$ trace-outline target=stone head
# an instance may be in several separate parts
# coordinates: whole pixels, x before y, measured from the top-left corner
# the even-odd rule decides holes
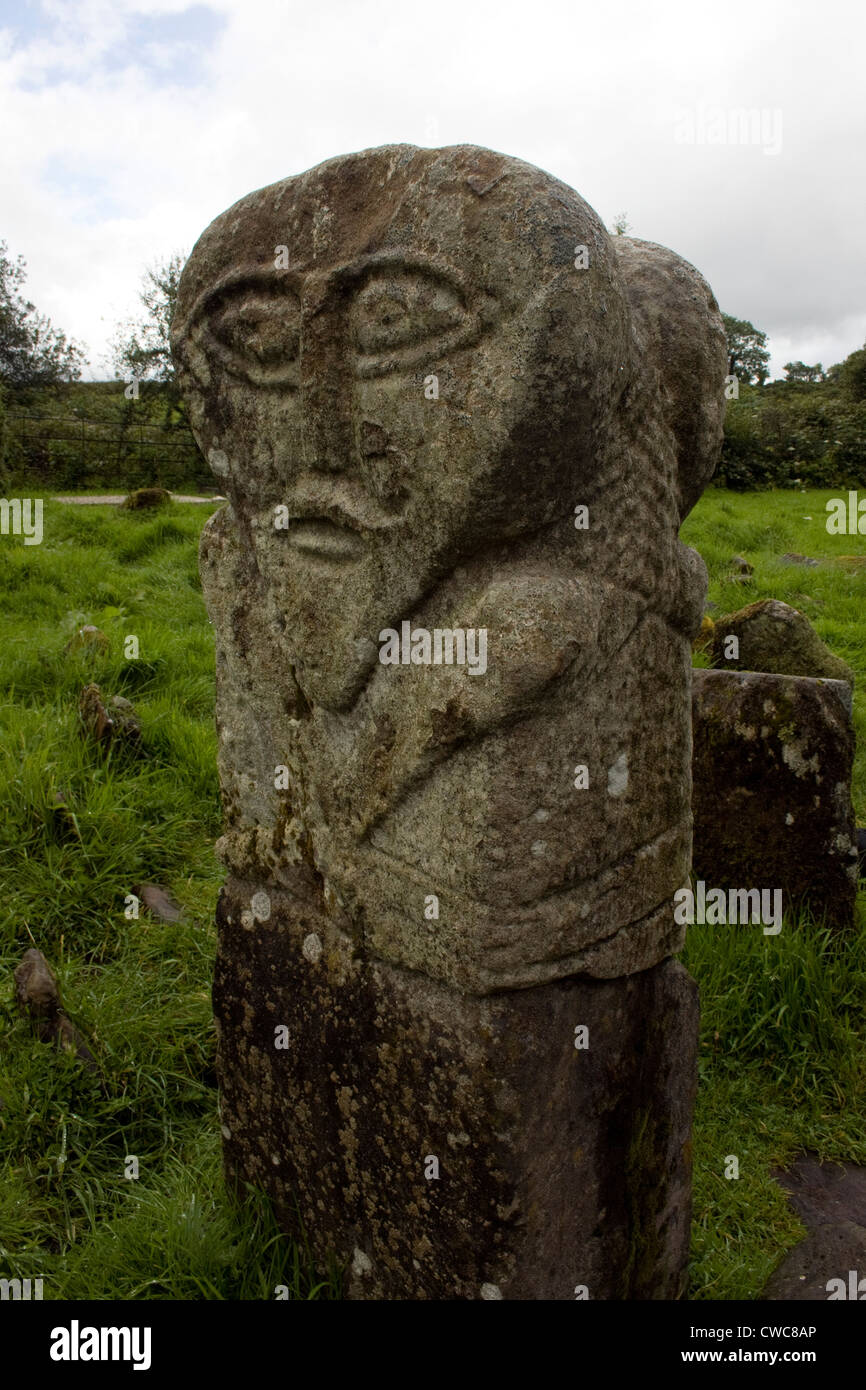
[[[198,443],[233,505],[238,527],[291,634],[292,665],[307,696],[340,707],[356,693],[375,656],[376,637],[470,553],[565,521],[577,500],[590,501],[604,473],[609,421],[630,376],[631,339],[628,306],[612,242],[593,210],[569,187],[523,162],[470,146],[432,150],[393,146],[338,158],[249,195],[215,220],[199,240],[182,275],[172,338]]]

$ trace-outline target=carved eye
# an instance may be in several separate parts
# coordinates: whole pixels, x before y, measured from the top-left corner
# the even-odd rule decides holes
[[[358,293],[352,306],[351,319],[353,340],[358,353],[368,356],[421,347],[434,339],[450,339],[465,318],[466,312],[457,289],[442,279],[417,272],[394,272],[375,274]]]
[[[299,384],[300,305],[296,295],[281,288],[273,290],[259,286],[235,292],[211,313],[209,328],[212,342],[228,367],[258,384]]]

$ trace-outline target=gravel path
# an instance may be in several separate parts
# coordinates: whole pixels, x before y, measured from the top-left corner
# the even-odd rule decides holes
[[[87,495],[57,497],[53,500],[61,503],[81,505],[120,505],[125,499],[125,495],[115,494],[93,496]],[[181,503],[217,503],[228,500],[221,496],[206,497],[202,496],[172,494],[172,500]]]

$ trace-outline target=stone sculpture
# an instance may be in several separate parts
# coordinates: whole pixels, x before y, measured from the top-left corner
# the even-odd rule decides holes
[[[690,1120],[695,1073],[697,991],[673,956],[683,942],[671,903],[690,861],[690,641],[700,624],[706,579],[702,561],[677,540],[678,526],[711,476],[720,447],[726,353],[719,308],[700,274],[664,247],[609,234],[575,191],[529,164],[475,147],[389,147],[341,157],[248,196],[217,218],[198,241],[181,279],[172,340],[196,438],[230,502],[204,529],[200,571],[217,644],[219,758],[226,831],[217,848],[230,873],[220,905],[215,997],[226,1169],[269,1190],[291,1231],[303,1225],[317,1258],[343,1261],[350,1295],[379,1298],[667,1298],[681,1295],[688,1241]]]

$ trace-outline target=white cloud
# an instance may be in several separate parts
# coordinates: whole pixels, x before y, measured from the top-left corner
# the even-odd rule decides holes
[[[390,142],[483,144],[535,162],[575,186],[607,222],[625,208],[635,234],[670,245],[705,273],[725,310],[751,320],[770,334],[775,372],[791,357],[836,362],[866,340],[866,270],[862,253],[866,186],[861,173],[866,131],[860,65],[864,14],[840,0],[814,7],[786,0],[703,8],[688,0],[579,8],[566,0],[521,4],[440,0],[435,6],[408,6],[401,0],[320,0],[319,6],[274,0],[220,0],[192,7],[178,0],[51,0],[18,11],[0,31],[0,179],[7,195],[0,235],[28,260],[27,294],[63,329],[88,343],[95,372],[102,375],[105,347],[118,319],[133,311],[143,266],[191,245],[209,220],[245,192],[342,152]],[[770,154],[759,144],[703,142],[715,110],[766,112],[767,131],[780,113],[781,149]],[[676,140],[685,112],[692,112],[695,143]]]

